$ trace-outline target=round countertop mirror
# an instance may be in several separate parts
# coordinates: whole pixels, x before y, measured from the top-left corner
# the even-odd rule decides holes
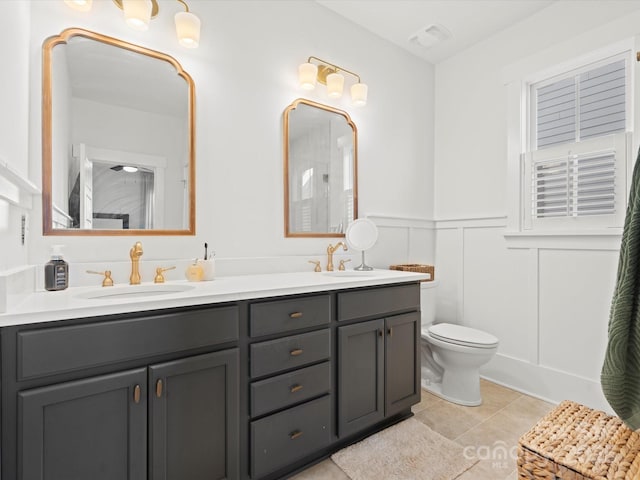
[[[366,218],[359,218],[361,219],[354,220],[348,227],[346,231],[346,240],[349,246],[350,247],[355,250],[364,251],[369,249],[374,246],[378,238],[378,229],[374,222]]]

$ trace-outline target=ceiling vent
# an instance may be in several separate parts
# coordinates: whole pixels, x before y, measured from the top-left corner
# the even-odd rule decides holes
[[[430,48],[452,37],[452,33],[443,26],[439,24],[431,24],[421,29],[409,37],[409,41],[413,44],[426,48]]]

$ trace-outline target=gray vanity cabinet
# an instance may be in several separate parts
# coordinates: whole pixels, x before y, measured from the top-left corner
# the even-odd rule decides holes
[[[238,375],[239,359],[238,348],[149,366],[150,443],[149,448],[150,480],[213,480],[234,479],[238,477],[238,408],[239,398]]]
[[[146,480],[146,428],[147,424],[146,369],[142,368],[128,371],[24,391],[18,394],[20,425],[18,432],[21,453],[18,478],[25,480],[61,479],[68,480],[111,480],[115,479]]]
[[[419,289],[412,285],[387,288],[379,288],[338,294],[338,320],[354,322],[361,316],[363,321],[338,327],[338,434],[342,438],[361,431],[376,423],[406,410],[420,401],[420,368],[419,345],[420,332]],[[373,318],[377,315],[383,318]]]
[[[134,314],[14,328],[2,330],[2,479],[33,480],[237,480],[239,476],[239,309],[236,305],[165,310],[148,314]]]

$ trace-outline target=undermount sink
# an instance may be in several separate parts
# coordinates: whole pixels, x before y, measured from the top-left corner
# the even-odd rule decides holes
[[[102,287],[98,290],[94,290],[77,294],[75,297],[83,299],[94,299],[98,300],[140,298],[152,296],[159,296],[185,292],[196,288],[192,285],[182,284],[173,285],[169,284],[156,284],[152,285],[132,285],[112,287]]]
[[[359,277],[363,278],[372,277],[376,274],[372,271],[366,271],[344,270],[346,271],[341,271],[323,272],[323,275],[334,277]]]

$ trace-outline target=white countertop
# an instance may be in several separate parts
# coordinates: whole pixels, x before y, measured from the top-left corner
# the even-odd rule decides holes
[[[5,313],[0,314],[0,327],[37,323],[58,320],[162,309],[194,305],[210,304],[343,289],[417,281],[430,278],[427,274],[423,274],[390,270],[375,270],[368,272],[356,272],[350,270],[343,272],[301,272],[217,277],[214,281],[200,282],[173,281],[160,285],[188,285],[194,287],[187,291],[129,298],[125,297],[85,298],[95,293],[101,293],[113,288],[112,292],[127,291],[133,292],[136,288],[150,290],[155,285],[149,281],[136,286],[123,285],[114,287],[74,287],[61,291],[39,291],[27,296],[23,301]]]

